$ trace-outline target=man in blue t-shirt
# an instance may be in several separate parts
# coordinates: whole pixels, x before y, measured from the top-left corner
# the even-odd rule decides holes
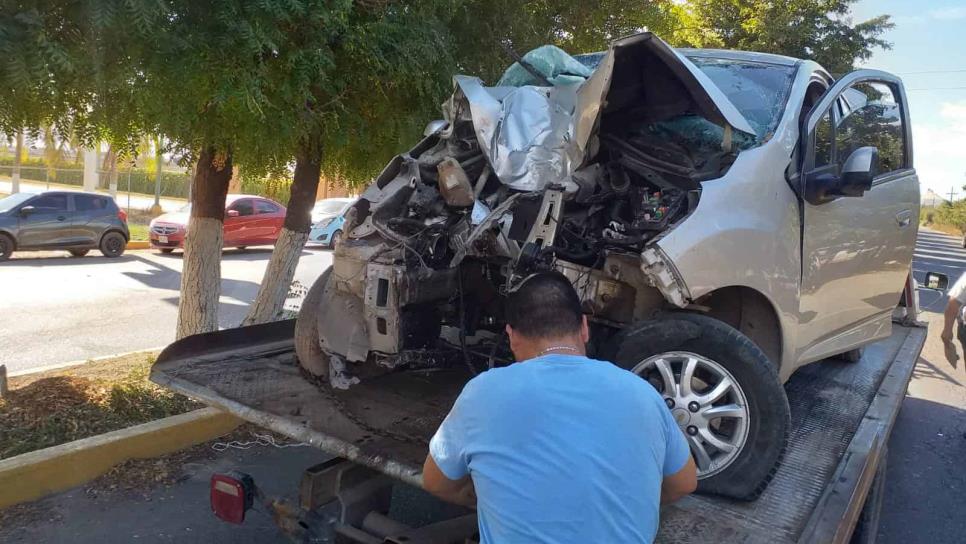
[[[423,473],[424,489],[448,501],[478,508],[481,543],[535,543],[582,542],[621,543],[652,542],[658,529],[660,504],[674,501],[694,491],[697,473],[684,438],[659,394],[645,380],[608,362],[586,358],[584,349],[590,333],[576,293],[566,277],[554,271],[533,275],[508,297],[506,311],[507,331],[517,363],[488,371],[469,381],[431,442]]]

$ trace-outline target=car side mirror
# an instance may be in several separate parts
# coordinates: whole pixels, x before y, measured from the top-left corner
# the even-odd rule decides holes
[[[35,207],[31,205],[28,205],[21,208],[20,208],[19,212],[22,217],[26,217],[32,214],[36,211]]]
[[[872,145],[855,149],[845,161],[840,174],[836,192],[838,196],[853,197],[861,196],[872,187],[873,180],[878,170],[878,149]]]
[[[941,291],[945,291],[948,287],[948,276],[944,274],[933,272],[927,272],[925,276],[924,283],[920,286],[927,289]]]
[[[854,150],[845,161],[838,175],[827,171],[808,176],[805,182],[804,198],[810,203],[816,205],[832,201],[840,197],[859,197],[871,189],[874,178],[878,171],[878,149],[872,145]]]
[[[226,213],[226,217],[239,217],[240,215],[239,211],[235,210],[227,210]]]
[[[431,136],[438,133],[447,127],[448,123],[447,121],[440,119],[431,121],[425,127],[423,135],[426,137]]]

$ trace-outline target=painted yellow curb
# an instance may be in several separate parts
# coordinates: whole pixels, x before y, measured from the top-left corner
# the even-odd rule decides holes
[[[146,241],[129,241],[126,246],[126,249],[130,250],[141,249],[150,249],[150,242]]]
[[[20,455],[0,461],[0,508],[36,499],[83,484],[101,475],[114,466],[132,458],[151,458],[199,444],[228,433],[241,424],[242,420],[214,408],[205,408],[140,425]]]

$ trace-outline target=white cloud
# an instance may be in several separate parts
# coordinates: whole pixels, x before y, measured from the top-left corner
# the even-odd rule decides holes
[[[898,25],[922,24],[931,21],[952,21],[966,18],[966,7],[951,7],[931,10],[923,14],[913,15],[896,16],[892,17],[892,21]]]
[[[940,121],[931,123],[917,123],[913,112],[913,130],[914,160],[921,184],[924,188],[930,188],[940,194],[947,194],[952,186],[961,199],[964,194],[962,187],[966,182],[966,164],[962,159],[966,145],[966,100],[953,102],[944,102],[939,107]]]

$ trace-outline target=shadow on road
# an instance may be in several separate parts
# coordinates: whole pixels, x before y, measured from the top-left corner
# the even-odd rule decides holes
[[[269,246],[263,247],[241,249],[233,248],[224,249],[222,255],[222,261],[245,261],[249,262],[258,261],[265,261],[270,259],[274,248]],[[183,250],[179,249],[171,253],[164,253],[156,252],[157,258],[172,259],[183,259]],[[303,250],[299,256],[304,256],[311,255],[311,252]]]
[[[129,254],[125,254],[119,257],[111,258],[105,257],[99,254],[92,254],[82,257],[74,257],[66,253],[62,255],[39,254],[34,256],[29,253],[23,254],[14,253],[10,260],[4,262],[0,262],[0,267],[6,267],[67,266],[120,263],[133,261],[134,257]]]
[[[147,272],[136,272],[128,271],[123,274],[142,283],[150,288],[176,291],[180,292],[181,272],[173,268],[165,266],[155,261],[138,256],[132,256],[132,258],[141,262],[150,268]],[[232,298],[246,305],[251,303],[259,287],[258,283],[250,281],[221,278],[221,296]],[[178,297],[165,299],[177,306]]]

